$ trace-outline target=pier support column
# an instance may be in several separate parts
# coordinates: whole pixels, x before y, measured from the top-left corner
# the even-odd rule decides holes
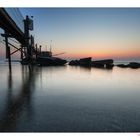
[[[10,48],[8,44],[8,34],[5,30],[5,37],[6,51],[6,58],[8,58],[9,68],[10,72],[11,70],[11,59]]]
[[[21,62],[23,59],[23,45],[21,45]]]
[[[25,46],[27,49],[27,54],[26,58],[27,58],[29,65],[32,61],[32,45],[34,45],[30,43],[33,43],[33,37],[31,35],[30,37],[29,30],[33,30],[33,20],[31,19],[27,16],[26,15],[26,19],[24,21],[24,28],[25,42]],[[31,38],[31,36],[32,37],[32,41]]]

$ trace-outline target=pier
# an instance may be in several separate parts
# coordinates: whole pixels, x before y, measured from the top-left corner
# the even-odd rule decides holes
[[[0,18],[1,16],[0,25],[0,29],[1,27],[4,31],[4,33],[0,35],[4,38],[3,40],[5,44],[6,52],[6,58],[8,59],[9,65],[9,70],[11,70],[11,55],[15,54],[15,53],[19,52],[21,56],[21,62],[25,61],[26,59],[26,64],[30,64],[32,63],[33,55],[37,56],[37,50],[38,52],[37,43],[35,46],[34,42],[34,38],[33,35],[29,34],[31,33],[29,32],[33,30],[33,17],[29,17],[28,14],[25,19],[21,13],[18,8],[0,8]],[[20,45],[20,48],[17,47],[9,42],[9,39],[14,39],[18,41]],[[11,47],[14,47],[15,49],[15,51],[11,52]]]

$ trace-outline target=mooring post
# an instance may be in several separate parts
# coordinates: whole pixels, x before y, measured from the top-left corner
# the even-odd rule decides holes
[[[36,60],[38,56],[38,51],[37,44],[35,45],[36,49],[35,47],[36,51]]]
[[[23,45],[21,45],[21,60],[23,60]]]
[[[33,58],[33,53],[35,53],[35,47],[34,42],[34,38],[31,34],[31,58]]]
[[[8,44],[8,32],[5,31],[5,36],[6,50],[6,58],[8,58],[9,65],[9,69],[11,72],[11,59],[10,48]]]

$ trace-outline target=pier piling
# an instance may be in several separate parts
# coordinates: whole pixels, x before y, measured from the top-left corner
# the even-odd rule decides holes
[[[5,37],[6,51],[6,58],[8,58],[9,68],[10,72],[11,70],[11,60],[10,47],[8,44],[8,33],[9,32],[5,31]]]

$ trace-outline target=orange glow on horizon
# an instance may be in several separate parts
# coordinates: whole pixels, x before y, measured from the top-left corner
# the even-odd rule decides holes
[[[80,59],[78,58],[91,57],[96,59],[111,58],[134,58],[132,57],[136,58],[140,58],[140,51],[133,50],[121,51],[118,50],[114,51],[94,51],[96,52],[88,51],[72,52],[65,54],[63,57],[75,58]]]
[[[123,41],[125,42],[118,41],[117,43],[111,42],[103,43],[105,42],[91,42],[86,44],[85,42],[81,43],[77,43],[76,41],[72,47],[71,44],[62,44],[55,49],[60,48],[58,49],[62,48],[62,50],[65,50],[66,54],[65,54],[59,57],[68,58],[77,59],[87,57],[92,57],[94,59],[114,58],[119,59],[140,58],[140,53],[139,42],[134,41],[130,40],[132,41]]]

